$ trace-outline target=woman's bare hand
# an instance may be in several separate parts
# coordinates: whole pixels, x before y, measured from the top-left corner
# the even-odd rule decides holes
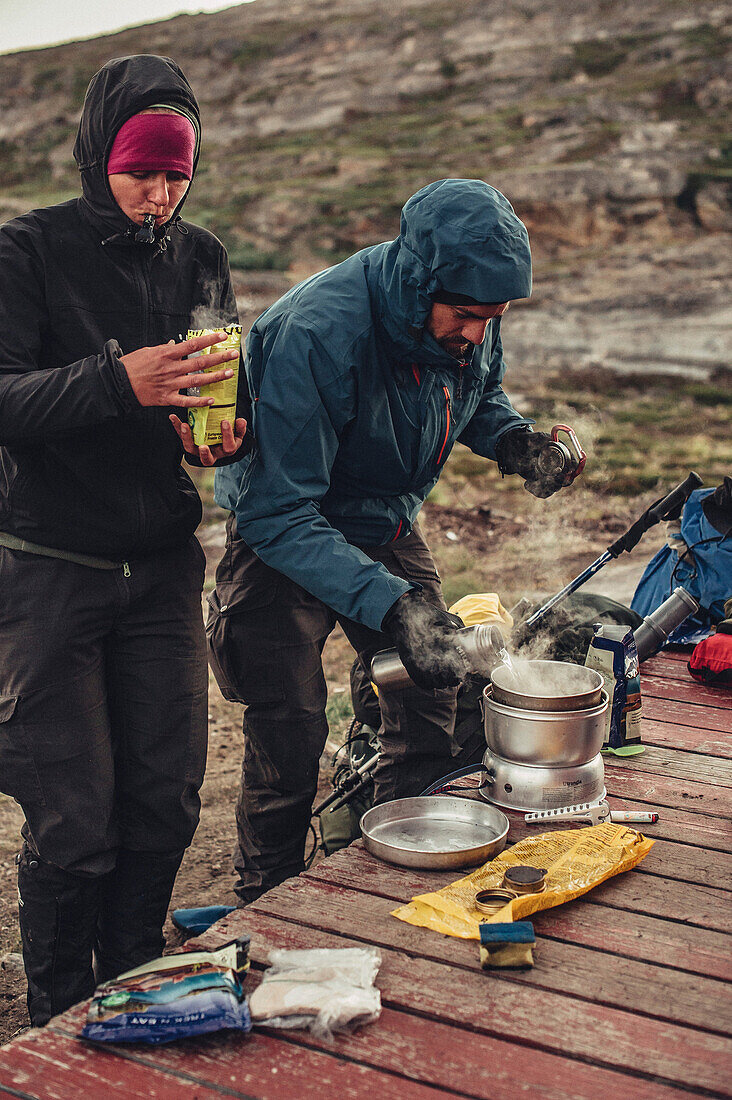
[[[202,445],[198,446],[194,443],[191,429],[187,423],[181,420],[174,414],[170,414],[169,418],[186,452],[199,458],[203,466],[213,466],[220,458],[233,455],[241,446],[246,433],[247,421],[242,418],[236,418],[233,427],[229,421],[225,420],[221,421],[222,435],[222,443],[214,446]]]
[[[178,392],[184,389],[212,384],[233,376],[233,369],[229,368],[202,373],[198,362],[194,369],[192,361],[184,361],[185,357],[226,340],[226,333],[219,332],[204,336],[195,337],[176,344],[172,341],[167,344],[144,348],[125,355],[121,359],[138,402],[144,407],[159,406],[203,407],[214,404],[214,397],[194,397]],[[213,352],[203,357],[203,363],[208,367],[217,366],[239,358],[239,352],[233,348],[218,352]]]

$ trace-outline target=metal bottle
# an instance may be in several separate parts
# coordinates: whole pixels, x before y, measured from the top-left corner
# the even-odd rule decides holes
[[[698,611],[700,604],[684,587],[678,585],[669,598],[648,616],[644,618],[643,623],[633,631],[638,657],[641,662],[653,655],[665,644],[670,633],[688,617]]]
[[[502,660],[501,651],[505,652],[505,642],[500,630],[495,624],[479,624],[456,631],[454,638],[455,644],[466,666],[466,672],[471,672],[488,677],[490,673]],[[399,690],[414,686],[395,648],[377,653],[372,660],[371,669],[371,679],[379,689],[390,690]]]

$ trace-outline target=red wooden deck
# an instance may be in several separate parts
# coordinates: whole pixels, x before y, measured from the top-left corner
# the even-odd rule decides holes
[[[607,761],[606,778],[612,806],[659,808],[660,822],[646,830],[659,841],[638,869],[611,880],[574,903],[535,915],[536,967],[527,972],[482,973],[476,944],[414,928],[388,916],[395,903],[446,883],[457,876],[401,870],[372,859],[358,842],[211,928],[197,944],[215,946],[241,931],[252,935],[252,988],[274,947],[378,945],[384,958],[378,980],[384,1008],[378,1022],[329,1045],[301,1032],[224,1033],[156,1048],[139,1045],[101,1048],[75,1038],[86,1009],[73,1008],[39,1032],[28,1032],[0,1050],[0,1096],[60,1100],[84,1097],[166,1098],[261,1097],[321,1100],[329,1088],[346,1098],[377,1095],[382,1100],[454,1096],[512,1100],[523,1094],[563,1100],[609,1095],[620,1100],[672,1100],[680,1095],[729,1096],[732,1081],[730,915],[730,808],[732,801],[732,693],[695,685],[686,671],[684,654],[669,654],[643,665],[645,754],[622,761]],[[521,816],[514,814],[509,844],[525,834]]]

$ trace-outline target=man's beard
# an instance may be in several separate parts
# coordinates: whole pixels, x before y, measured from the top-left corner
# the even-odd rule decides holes
[[[471,356],[475,346],[469,342],[463,342],[455,340],[444,339],[439,341],[441,347],[457,360],[461,361],[465,361]]]

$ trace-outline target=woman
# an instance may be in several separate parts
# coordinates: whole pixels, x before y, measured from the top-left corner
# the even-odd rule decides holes
[[[190,461],[207,465],[238,458],[247,423],[225,424],[222,445],[197,448],[177,412],[211,401],[179,391],[202,384],[183,357],[215,343],[222,335],[175,343],[192,321],[211,327],[237,320],[225,249],[213,235],[179,218],[199,158],[200,122],[196,98],[180,69],[169,59],[145,55],[114,59],[89,84],[74,151],[82,182],[81,198],[24,215],[0,227],[0,657],[0,788],[18,800],[25,814],[23,850],[18,858],[19,910],[31,1021],[36,1026],[93,992],[96,977],[102,981],[161,953],[162,929],[177,869],[197,825],[206,752],[207,674],[200,599],[204,556],[193,533],[201,518],[200,500],[180,461],[184,449]],[[209,355],[207,382],[231,376],[228,352]]]

